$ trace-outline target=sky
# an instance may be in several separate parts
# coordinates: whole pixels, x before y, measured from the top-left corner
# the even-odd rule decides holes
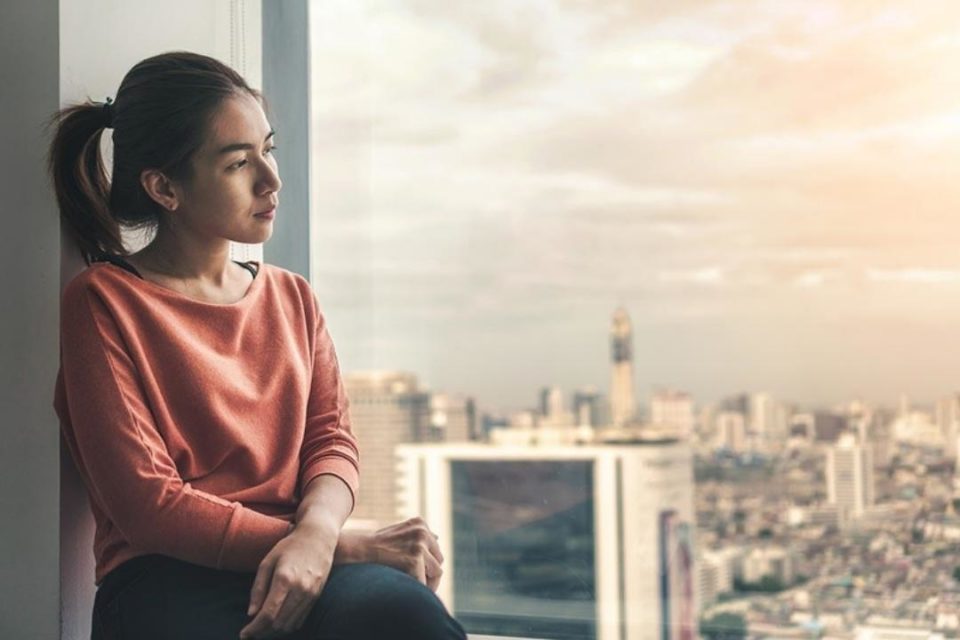
[[[856,398],[893,405],[901,392],[924,402],[960,389],[960,252],[960,3],[936,1],[698,0],[488,0],[468,3],[443,0],[315,0],[311,6],[313,281],[345,372],[385,368],[415,372],[429,389],[472,395],[486,411],[534,406],[541,386],[609,388],[609,324],[618,305],[628,310],[633,326],[636,391],[642,403],[657,385],[683,389],[703,404],[740,391],[761,391],[811,407]]]

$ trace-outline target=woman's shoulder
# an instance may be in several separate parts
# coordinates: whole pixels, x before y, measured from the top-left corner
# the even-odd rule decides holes
[[[314,295],[312,286],[306,278],[299,273],[277,265],[261,262],[259,267],[263,274],[274,283],[293,292],[295,291],[302,297],[308,298]]]
[[[115,286],[119,281],[116,272],[122,268],[107,262],[92,262],[91,264],[79,272],[67,282],[63,289],[63,297],[71,297],[86,294],[94,290]]]

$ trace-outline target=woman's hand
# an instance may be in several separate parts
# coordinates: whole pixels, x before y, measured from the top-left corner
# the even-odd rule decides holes
[[[290,534],[275,545],[260,564],[253,584],[248,615],[255,615],[254,619],[240,632],[240,638],[275,638],[299,629],[306,619],[328,578],[340,532],[335,522],[298,524]]]
[[[359,534],[348,534],[357,538],[349,543],[354,546],[354,557],[360,561],[374,562],[395,568],[408,574],[435,591],[440,581],[443,572],[441,566],[444,560],[437,541],[437,537],[428,527],[422,518],[416,517],[381,529],[373,533]]]

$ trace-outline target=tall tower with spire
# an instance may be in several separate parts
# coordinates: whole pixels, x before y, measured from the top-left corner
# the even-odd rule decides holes
[[[624,426],[633,418],[636,410],[634,391],[632,352],[632,330],[630,320],[626,310],[621,307],[614,312],[611,331],[612,363],[612,376],[610,396],[611,415],[613,426],[618,427]]]

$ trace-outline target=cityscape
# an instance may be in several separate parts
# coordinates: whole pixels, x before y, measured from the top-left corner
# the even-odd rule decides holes
[[[470,395],[431,391],[409,371],[346,372],[352,423],[363,453],[361,491],[349,526],[375,528],[408,516],[423,515],[444,545],[445,575],[437,593],[473,634],[549,639],[844,638],[860,640],[957,638],[960,633],[960,482],[954,470],[960,439],[960,393],[945,394],[933,407],[914,406],[905,395],[886,408],[855,400],[833,407],[803,407],[760,391],[733,393],[716,403],[698,404],[688,392],[657,387],[640,403],[633,379],[633,336],[628,312],[620,307],[610,318],[610,395],[590,386],[571,393],[549,385],[532,394],[532,408],[503,414],[478,406]]]

